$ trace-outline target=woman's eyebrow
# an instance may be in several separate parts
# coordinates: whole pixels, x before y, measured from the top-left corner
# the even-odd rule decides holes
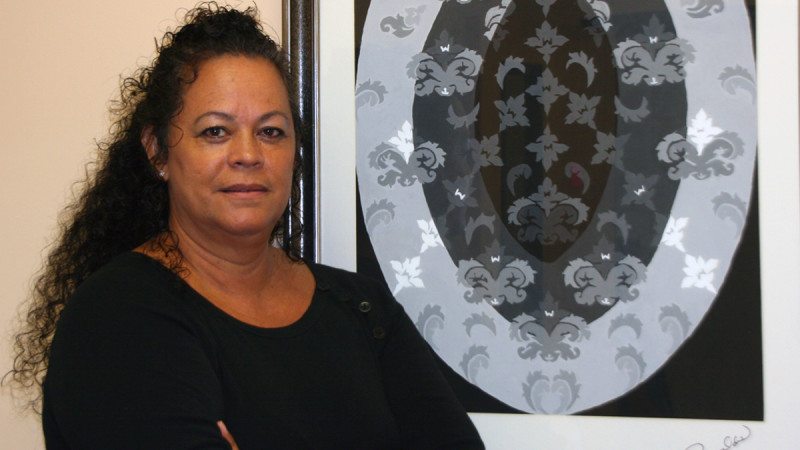
[[[271,111],[264,114],[259,118],[259,122],[262,122],[277,116],[287,121],[289,121],[289,116],[287,116],[287,114],[282,111],[278,110],[273,110],[275,111]]]
[[[209,111],[202,114],[195,119],[194,124],[196,124],[206,117],[217,117],[223,119],[227,121],[234,121],[236,118],[236,116],[231,114],[219,111]],[[290,117],[285,113],[281,111],[276,110],[265,113],[258,118],[258,122],[262,122],[276,116],[288,121]]]
[[[194,124],[196,124],[205,118],[210,116],[213,117],[218,117],[223,119],[227,121],[231,121],[235,120],[235,116],[231,114],[219,111],[209,111],[202,114],[195,119]]]

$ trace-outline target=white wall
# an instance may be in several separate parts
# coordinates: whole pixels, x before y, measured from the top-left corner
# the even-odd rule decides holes
[[[154,50],[154,39],[179,21],[179,8],[191,8],[195,0],[146,0],[118,2],[102,0],[21,2],[3,0],[0,4],[0,47],[2,54],[0,73],[0,206],[4,219],[0,225],[0,284],[3,288],[0,300],[0,372],[5,373],[11,368],[10,338],[15,316],[30,287],[31,277],[40,265],[44,247],[53,237],[57,216],[70,196],[70,186],[83,176],[84,165],[92,159],[95,139],[103,139],[109,126],[108,103],[118,95],[119,74],[131,74],[137,66],[149,62]],[[8,389],[3,389],[0,400],[0,447],[26,449],[43,448],[39,420],[35,414],[21,414],[14,406]],[[274,29],[274,36],[281,37],[281,0],[257,0],[263,21]]]

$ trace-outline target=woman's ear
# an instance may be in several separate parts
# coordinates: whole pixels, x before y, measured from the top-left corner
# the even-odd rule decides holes
[[[144,128],[141,134],[141,142],[142,146],[146,152],[148,159],[152,164],[154,169],[163,180],[166,181],[168,177],[166,170],[166,164],[163,162],[158,154],[158,141],[154,133],[153,126],[148,125]]]

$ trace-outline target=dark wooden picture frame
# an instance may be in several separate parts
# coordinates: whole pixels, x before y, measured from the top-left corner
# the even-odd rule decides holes
[[[296,84],[290,87],[290,98],[295,102],[302,128],[298,145],[302,175],[299,187],[299,204],[291,206],[300,209],[300,223],[296,223],[291,213],[286,218],[286,230],[300,231],[300,249],[303,260],[316,261],[318,257],[317,246],[317,233],[318,217],[316,205],[317,185],[317,136],[318,132],[316,106],[318,102],[318,53],[316,25],[316,0],[284,0],[282,7],[283,23],[282,42],[290,57],[290,69]]]

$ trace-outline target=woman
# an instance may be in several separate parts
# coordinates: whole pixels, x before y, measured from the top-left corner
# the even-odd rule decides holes
[[[48,448],[238,448],[335,448],[483,448],[476,431],[437,370],[428,349],[401,308],[379,284],[344,271],[299,261],[291,229],[283,236],[282,218],[291,198],[294,202],[299,168],[296,151],[297,120],[287,92],[288,80],[283,53],[263,32],[252,9],[242,12],[208,3],[188,13],[185,26],[165,36],[154,64],[124,82],[119,117],[111,142],[103,147],[97,171],[76,203],[35,289],[26,330],[18,336],[13,378],[24,385],[42,389],[43,425]]]

